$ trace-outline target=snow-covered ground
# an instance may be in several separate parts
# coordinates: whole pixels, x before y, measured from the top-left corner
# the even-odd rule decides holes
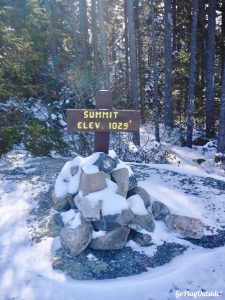
[[[161,222],[156,222],[156,229],[153,235],[153,240],[157,246],[164,242],[179,242],[189,246],[188,250],[165,265],[154,268],[149,268],[148,272],[125,278],[119,278],[111,280],[87,281],[74,280],[59,272],[52,269],[51,260],[57,245],[57,240],[46,235],[37,243],[32,238],[32,233],[37,229],[41,222],[45,222],[47,218],[35,218],[31,212],[39,207],[37,199],[46,194],[55,179],[54,173],[59,172],[65,160],[57,158],[47,159],[31,159],[24,153],[17,154],[13,153],[7,160],[1,161],[0,174],[0,293],[0,300],[107,300],[163,300],[181,298],[181,292],[209,292],[218,292],[219,297],[199,297],[199,299],[225,299],[225,247],[207,249],[193,245],[170,233]],[[183,150],[176,149],[188,167],[184,169],[180,166],[160,165],[139,165],[139,167],[146,176],[139,184],[148,190],[153,200],[158,199],[165,203],[175,212],[200,218],[213,230],[206,234],[214,233],[225,225],[225,193],[223,193],[223,184],[218,185],[210,181],[216,179],[220,183],[225,182],[225,178],[217,175],[209,175],[189,163],[190,156],[185,156]],[[150,256],[155,254],[152,246],[144,252]],[[132,248],[141,251],[134,243]]]

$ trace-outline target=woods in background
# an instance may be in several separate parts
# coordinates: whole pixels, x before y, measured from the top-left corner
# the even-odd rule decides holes
[[[200,127],[208,138],[218,136],[218,152],[225,152],[225,81],[224,77],[225,41],[225,0],[195,0],[191,1],[177,0],[63,0],[0,0],[0,100],[4,101],[10,97],[26,98],[33,97],[49,103],[59,100],[65,87],[69,88],[73,96],[73,107],[91,107],[97,89],[111,89],[114,97],[114,107],[128,109],[141,109],[142,122],[155,122],[156,141],[160,141],[159,124],[163,122],[168,131],[175,126],[183,126],[186,130],[185,141],[187,146],[192,147],[193,129]],[[140,138],[137,134],[133,139],[136,144],[140,144]]]

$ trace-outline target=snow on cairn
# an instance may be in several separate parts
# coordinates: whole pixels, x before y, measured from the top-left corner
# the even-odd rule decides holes
[[[78,157],[64,165],[56,180],[53,196],[54,206],[56,210],[61,211],[61,219],[64,226],[61,231],[60,237],[62,245],[66,251],[75,256],[80,254],[87,246],[97,250],[111,250],[120,249],[124,247],[129,239],[146,246],[150,245],[150,238],[146,239],[146,234],[141,232],[146,232],[150,235],[155,229],[155,223],[154,216],[157,221],[160,217],[170,230],[175,232],[182,236],[200,239],[203,234],[203,224],[200,220],[172,214],[169,208],[165,208],[162,204],[153,205],[154,210],[151,209],[151,200],[149,195],[146,190],[138,186],[138,183],[131,168],[118,159],[114,151],[110,151],[108,155],[104,153],[95,153],[86,158]]]

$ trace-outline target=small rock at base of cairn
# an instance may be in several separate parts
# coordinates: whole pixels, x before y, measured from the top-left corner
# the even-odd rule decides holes
[[[174,214],[170,214],[166,217],[165,222],[168,228],[172,231],[182,235],[184,237],[186,237],[196,239],[201,239],[203,236],[204,232],[203,223],[202,221],[198,219],[185,216],[182,216]]]
[[[152,213],[153,215],[155,220],[160,221],[165,221],[165,218],[170,214],[170,210],[169,209],[165,204],[159,201],[154,201],[152,205]]]

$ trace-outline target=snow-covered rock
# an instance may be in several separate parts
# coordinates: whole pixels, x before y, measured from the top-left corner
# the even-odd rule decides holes
[[[85,196],[81,197],[78,194],[74,199],[74,201],[77,207],[81,212],[86,221],[95,221],[100,219],[101,201],[92,201],[92,202],[86,197]]]
[[[89,244],[92,238],[92,234],[93,228],[90,222],[86,222],[82,216],[80,218],[80,223],[78,226],[71,226],[71,223],[66,225],[61,231],[60,238],[62,246],[72,255],[76,256],[80,254]],[[76,225],[77,225],[77,219],[76,221]]]
[[[111,173],[113,169],[115,169],[117,165],[117,160],[108,155],[104,154],[106,153],[101,153],[99,156],[99,157],[95,163],[93,164],[99,168],[99,170],[107,173]]]
[[[151,204],[150,196],[145,189],[139,186],[138,186],[133,189],[128,191],[128,192],[127,196],[129,197],[137,194],[138,195],[141,197],[144,202],[144,204],[146,208],[150,206]]]
[[[138,195],[134,195],[130,197],[127,200],[129,204],[130,208],[134,214],[139,215],[147,215],[148,213],[148,212],[144,204],[144,202],[140,196]]]

